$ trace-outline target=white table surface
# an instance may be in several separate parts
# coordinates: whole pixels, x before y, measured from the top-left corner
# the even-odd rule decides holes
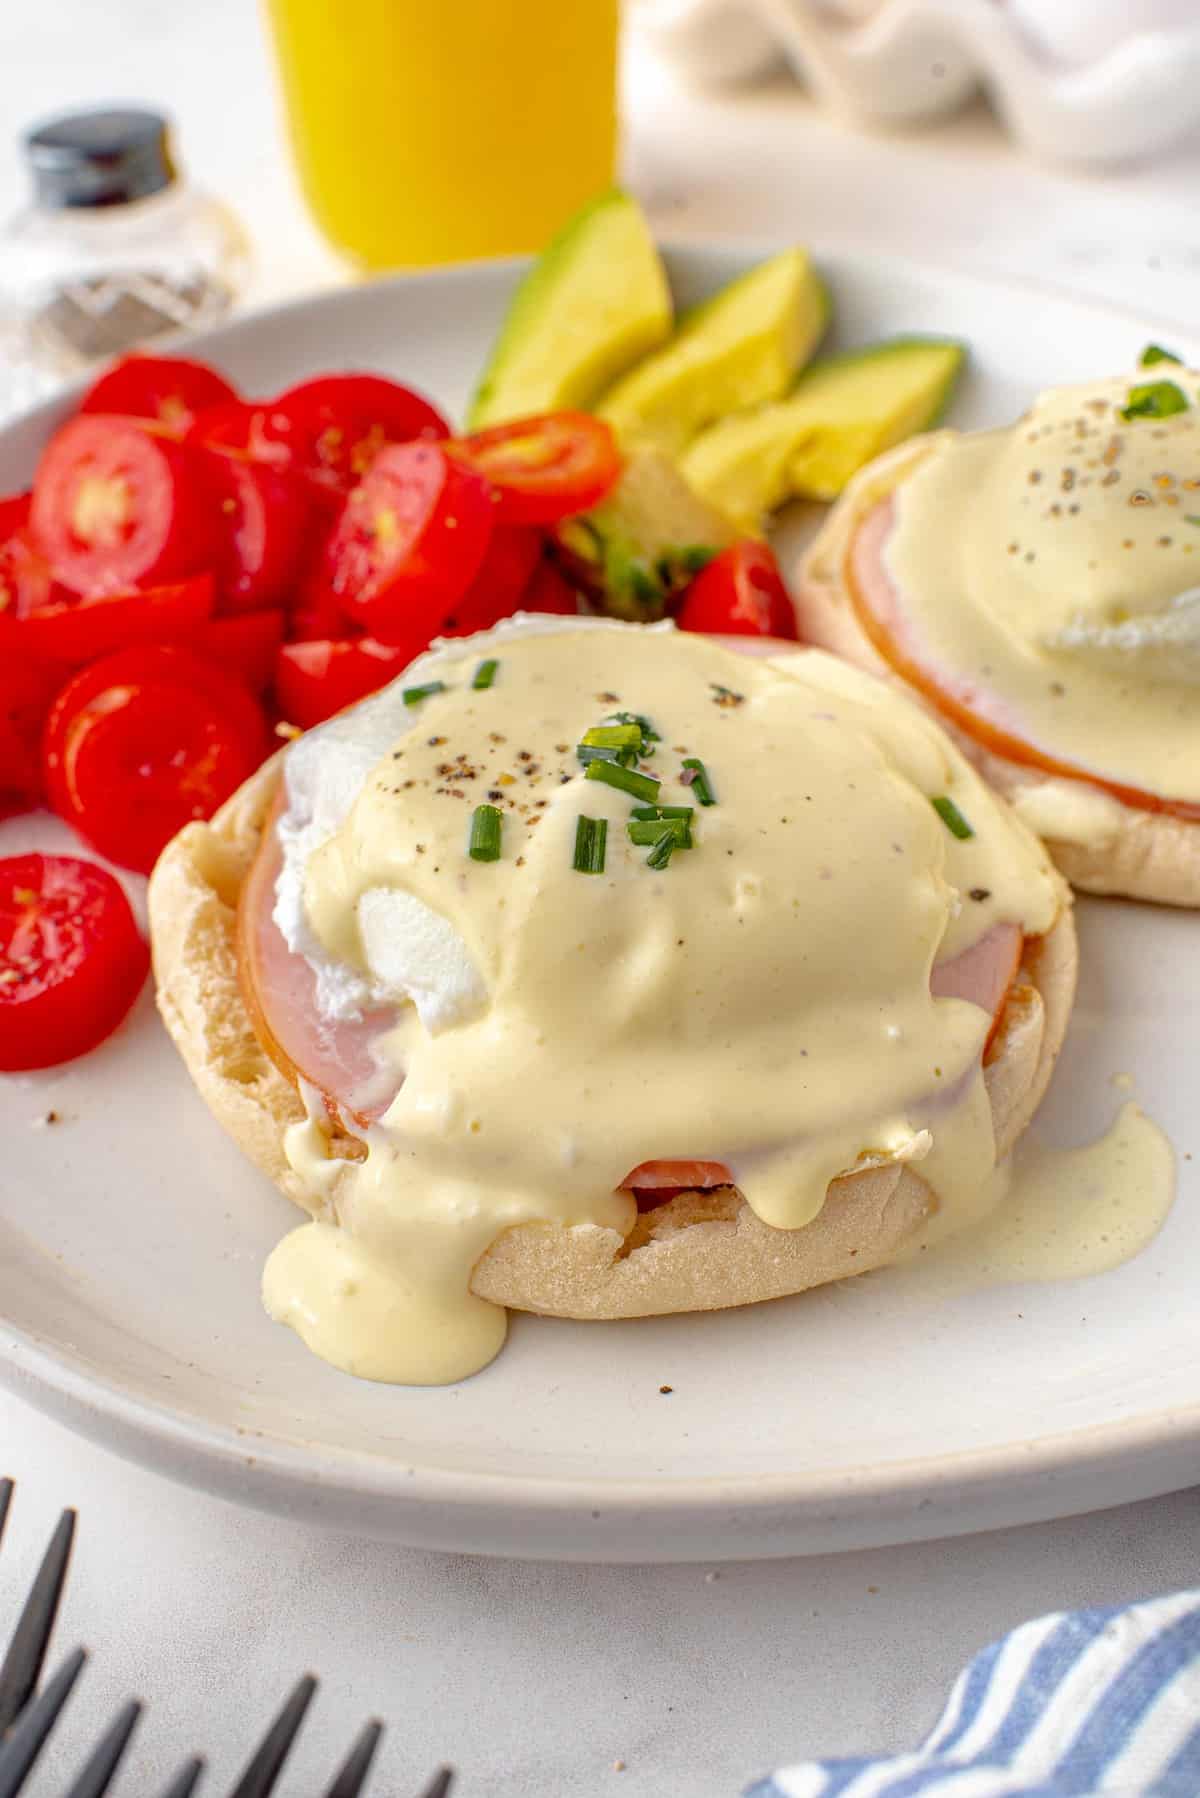
[[[121,1794],[149,1794],[186,1747],[205,1747],[219,1781],[231,1779],[255,1731],[303,1668],[321,1671],[324,1690],[283,1793],[314,1791],[361,1718],[376,1710],[392,1723],[374,1791],[401,1798],[443,1757],[461,1767],[461,1798],[587,1798],[600,1793],[718,1798],[786,1757],[910,1744],[931,1722],[955,1668],[993,1634],[1042,1609],[1116,1601],[1197,1581],[1200,1539],[1198,1492],[1042,1527],[859,1555],[752,1565],[640,1569],[538,1566],[413,1553],[293,1526],[173,1486],[82,1442],[0,1392],[0,1470],[19,1479],[18,1502],[0,1564],[0,1636],[60,1505],[79,1504],[84,1520],[60,1637],[96,1651],[62,1740],[33,1793],[48,1798],[100,1723],[132,1691],[151,1703]],[[982,111],[930,133],[885,139],[859,136],[814,113],[791,85],[716,99],[681,93],[664,70],[630,58],[628,172],[665,233],[797,237],[816,245],[863,245],[1077,288],[1171,318],[1200,311],[1200,145],[1151,168],[1081,178],[1019,160]],[[0,212],[20,204],[22,181],[12,138],[26,119],[88,98],[144,98],[171,109],[193,175],[237,205],[260,251],[252,300],[263,302],[345,278],[304,218],[280,145],[269,72],[252,0],[164,6],[157,0],[11,0],[0,11]]]

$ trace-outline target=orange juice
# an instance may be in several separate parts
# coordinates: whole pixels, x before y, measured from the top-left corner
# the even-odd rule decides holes
[[[617,0],[267,0],[300,180],[317,223],[334,246],[370,270],[538,249],[571,212],[614,178]]]

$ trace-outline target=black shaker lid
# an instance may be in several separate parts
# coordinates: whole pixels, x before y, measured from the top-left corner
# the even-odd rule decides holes
[[[81,111],[54,118],[28,132],[24,148],[33,176],[36,202],[46,208],[97,207],[127,203],[150,195],[170,185],[176,175],[165,117],[149,110],[116,108]]]

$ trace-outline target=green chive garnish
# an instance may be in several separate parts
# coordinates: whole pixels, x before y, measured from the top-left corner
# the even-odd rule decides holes
[[[1200,515],[1184,515],[1183,521],[1191,525],[1200,526]]]
[[[607,724],[590,728],[583,734],[582,746],[617,749],[630,748],[640,750],[644,734],[636,722]]]
[[[717,804],[704,764],[698,758],[685,758],[683,764],[684,773],[683,778],[684,784],[688,785],[701,806],[707,807]]]
[[[660,784],[657,779],[605,760],[596,760],[588,763],[585,770],[585,778],[599,781],[630,794],[637,799],[652,803],[656,798]]]
[[[631,748],[619,749],[592,747],[581,744],[577,747],[576,754],[579,761],[585,767],[592,762],[603,761],[620,764],[625,767],[632,767],[638,758],[637,750]]]
[[[661,736],[645,716],[625,711],[620,711],[610,715],[606,722],[637,726],[641,734],[644,752],[649,754],[648,745],[661,740]]]
[[[971,839],[975,833],[952,800],[947,795],[931,798],[932,806],[954,837],[959,840]]]
[[[626,826],[630,841],[636,845],[644,846],[657,845],[664,834],[670,835],[676,847],[683,849],[692,847],[689,825],[684,818],[662,818],[654,820],[630,820]]]
[[[445,690],[445,683],[437,680],[425,684],[407,688],[402,690],[402,701],[407,706],[412,706],[430,696]]]
[[[1189,399],[1175,382],[1162,381],[1132,386],[1129,391],[1126,406],[1120,410],[1120,416],[1127,421],[1141,417],[1163,418],[1189,410]]]
[[[573,867],[575,871],[588,874],[599,874],[604,872],[607,826],[607,819],[593,819],[580,814],[577,823]]]
[[[691,806],[648,805],[633,808],[632,817],[637,820],[680,819],[690,822],[694,814]]]
[[[1165,362],[1175,364],[1182,364],[1182,358],[1173,352],[1157,344],[1150,343],[1143,350],[1139,359],[1140,366],[1146,367]]]
[[[493,684],[499,665],[498,659],[489,659],[481,662],[477,668],[472,683],[472,687],[477,690],[489,689]]]
[[[472,817],[468,851],[471,858],[483,862],[494,862],[500,859],[502,815],[494,805],[482,804],[475,808]]]
[[[677,840],[672,831],[668,828],[660,835],[647,859],[647,866],[656,869],[666,868],[677,845]]]

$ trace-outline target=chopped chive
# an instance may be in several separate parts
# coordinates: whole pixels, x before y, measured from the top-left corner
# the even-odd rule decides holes
[[[623,748],[641,749],[644,734],[637,722],[608,724],[589,728],[582,737],[582,745],[588,747]]]
[[[632,818],[639,820],[670,819],[682,819],[690,821],[694,814],[694,808],[687,806],[649,805],[633,808]]]
[[[607,826],[607,819],[593,819],[581,814],[577,821],[573,866],[575,871],[590,874],[598,874],[604,872]]]
[[[702,761],[696,758],[685,758],[683,765],[684,772],[681,778],[685,785],[689,786],[701,806],[708,807],[717,804],[707,772]]]
[[[488,689],[493,685],[499,665],[498,659],[488,659],[481,662],[477,668],[472,683],[473,689],[480,690]]]
[[[1182,358],[1173,352],[1157,344],[1149,343],[1143,350],[1139,359],[1140,366],[1147,367],[1164,362],[1176,364],[1182,364]]]
[[[1200,515],[1184,515],[1183,522],[1193,525],[1200,525]]]
[[[482,804],[476,807],[472,815],[468,852],[471,858],[483,862],[493,862],[500,859],[502,815],[494,805]]]
[[[1176,383],[1169,380],[1132,386],[1129,391],[1126,405],[1120,409],[1120,417],[1126,421],[1142,417],[1163,418],[1189,410],[1188,398]]]
[[[604,760],[597,760],[589,763],[585,770],[585,778],[600,781],[610,786],[623,791],[642,801],[653,802],[657,795],[660,783],[655,778]]]
[[[620,711],[609,715],[607,722],[629,725],[634,725],[638,727],[645,745],[661,741],[661,737],[646,716],[625,711]]]
[[[690,831],[687,821],[681,818],[651,820],[630,820],[627,824],[627,831],[630,841],[636,845],[644,846],[657,845],[664,833],[671,836],[676,847],[683,849],[692,847]]]
[[[666,868],[677,845],[677,839],[669,828],[660,835],[646,860],[646,866],[656,869]]]
[[[425,684],[402,689],[402,702],[407,706],[412,706],[430,696],[445,690],[445,682],[437,680]]]
[[[577,747],[576,754],[579,761],[585,767],[592,762],[601,761],[616,763],[625,767],[631,767],[638,758],[636,750],[627,748],[619,749],[600,747],[590,747],[582,744]]]
[[[959,840],[968,840],[976,834],[953,801],[947,795],[931,798],[932,806],[954,837]]]

